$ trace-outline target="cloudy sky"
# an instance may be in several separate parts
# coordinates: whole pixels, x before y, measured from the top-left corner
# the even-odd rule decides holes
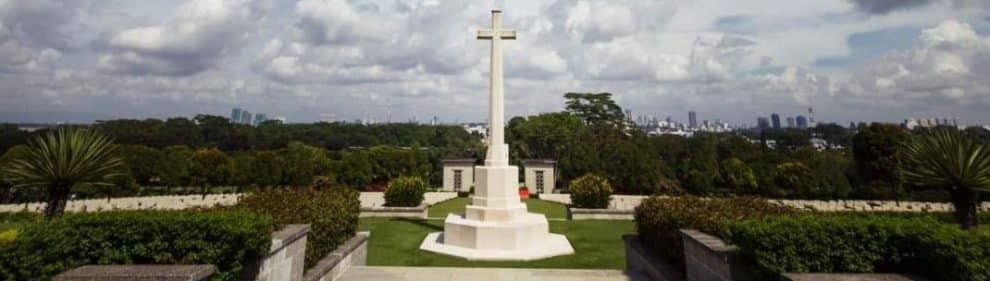
[[[437,117],[447,122],[481,120],[486,116],[488,42],[475,40],[473,31],[490,24],[490,10],[497,5],[504,9],[505,26],[518,30],[518,40],[506,43],[505,57],[508,116],[561,110],[564,92],[612,92],[621,105],[637,114],[686,119],[688,109],[698,111],[699,118],[752,124],[757,116],[778,112],[784,115],[800,114],[813,105],[819,120],[841,122],[856,120],[896,121],[911,117],[958,117],[970,123],[990,123],[990,0],[639,0],[479,1],[469,0],[375,1],[337,0],[0,0],[0,117],[6,121],[56,121],[61,118],[132,118],[190,116],[200,113],[228,115],[232,106],[283,117],[295,122],[308,122],[331,116],[339,120],[366,118],[399,121]]]

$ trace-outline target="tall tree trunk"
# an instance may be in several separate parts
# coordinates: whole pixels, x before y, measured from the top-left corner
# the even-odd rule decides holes
[[[45,215],[46,219],[50,219],[64,212],[67,202],[69,194],[69,190],[68,186],[61,184],[56,184],[48,187],[48,198],[45,211]]]
[[[951,191],[952,200],[955,210],[955,216],[960,225],[964,229],[970,229],[976,227],[979,223],[977,215],[977,208],[978,196],[976,192],[970,189],[962,188],[956,188]]]

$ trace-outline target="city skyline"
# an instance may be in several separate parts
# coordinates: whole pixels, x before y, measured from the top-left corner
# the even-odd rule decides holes
[[[0,82],[0,121],[54,121],[68,119],[162,118],[206,113],[223,116],[234,106],[266,112],[286,112],[288,120],[313,123],[329,112],[339,120],[426,120],[436,115],[441,120],[484,120],[485,112],[475,101],[484,97],[485,46],[464,33],[480,26],[493,5],[484,1],[385,1],[364,3],[324,0],[193,0],[149,3],[36,0],[0,2]],[[500,1],[500,7],[520,11],[506,16],[506,25],[518,26],[524,36],[506,50],[506,88],[507,116],[524,116],[562,110],[565,92],[611,92],[624,109],[685,117],[687,110],[735,124],[751,124],[755,117],[786,109],[817,108],[819,116],[807,116],[838,123],[867,120],[897,123],[916,116],[951,116],[971,125],[990,122],[990,86],[984,77],[990,76],[990,12],[985,2],[958,0],[892,1],[809,1],[798,6],[789,1],[763,0],[738,3],[719,1],[514,1]]]

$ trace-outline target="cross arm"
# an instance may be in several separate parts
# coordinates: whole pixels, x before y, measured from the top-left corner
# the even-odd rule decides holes
[[[477,39],[485,39],[489,40],[494,38],[497,33],[500,38],[504,40],[512,40],[516,39],[516,30],[502,29],[497,31],[490,29],[483,29],[477,31]]]

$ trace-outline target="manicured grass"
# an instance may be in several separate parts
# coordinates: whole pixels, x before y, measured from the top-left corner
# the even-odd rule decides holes
[[[624,245],[621,235],[634,232],[634,223],[630,221],[585,220],[579,221],[550,221],[550,232],[566,235],[575,250],[576,254],[526,262],[476,262],[419,250],[419,246],[428,233],[443,231],[443,221],[434,219],[429,220],[398,218],[361,218],[359,229],[371,232],[368,248],[368,265],[381,266],[441,266],[464,267],[503,267],[526,268],[584,268],[607,269],[625,269]]]
[[[528,199],[523,201],[526,203],[528,211],[534,213],[542,213],[549,219],[562,219],[566,218],[566,206],[553,202],[534,199]],[[428,211],[428,216],[432,218],[441,218],[445,217],[450,213],[463,213],[466,205],[470,204],[470,198],[456,198],[436,204],[430,207]]]

